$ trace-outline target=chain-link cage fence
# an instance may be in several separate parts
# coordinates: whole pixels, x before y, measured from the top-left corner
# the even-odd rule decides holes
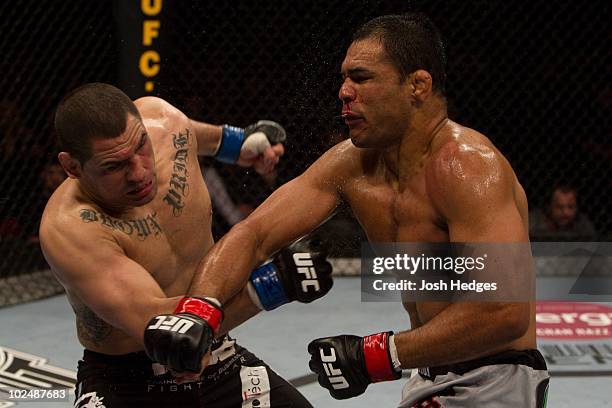
[[[114,49],[113,16],[107,12],[105,2],[51,1],[1,2],[0,7],[0,118],[0,248],[0,306],[43,297],[62,291],[61,286],[51,277],[41,253],[37,237],[40,218],[46,202],[53,190],[64,178],[63,171],[57,164],[53,131],[53,116],[55,107],[65,93],[84,82],[95,81],[115,81],[113,62]]]
[[[526,190],[532,208],[545,205],[553,185],[560,182],[576,186],[580,211],[591,219],[601,240],[609,236],[612,147],[610,142],[612,101],[610,82],[610,4],[583,0],[572,2],[506,2],[498,0],[401,1],[397,0],[220,2],[142,0],[90,1],[80,0],[46,1],[25,0],[0,4],[1,59],[0,146],[0,277],[22,274],[45,267],[36,238],[40,215],[54,184],[53,112],[61,97],[79,84],[98,80],[117,84],[133,96],[146,93],[161,96],[192,117],[214,123],[228,123],[243,126],[263,118],[282,122],[288,133],[287,152],[275,175],[264,179],[253,172],[206,159],[201,165],[216,176],[214,233],[217,238],[281,184],[299,174],[323,152],[345,136],[337,94],[340,83],[339,68],[351,34],[361,24],[377,15],[415,10],[427,13],[438,25],[446,41],[448,58],[447,96],[451,118],[488,135],[509,160]],[[126,82],[122,73],[139,65],[144,45],[143,20],[161,20],[152,42],[160,41],[158,68],[146,89]],[[358,256],[363,234],[345,207],[325,230],[339,256]],[[126,23],[130,17],[123,6],[131,1],[137,11],[146,3],[150,8],[159,5],[157,16],[143,15],[138,24]],[[129,27],[140,42],[129,57],[125,26]]]
[[[261,202],[273,187],[299,174],[324,151],[344,136],[345,130],[339,118],[340,104],[337,95],[340,83],[339,68],[351,33],[361,24],[377,15],[415,10],[426,12],[439,26],[447,42],[449,114],[452,118],[489,136],[510,161],[527,192],[531,208],[546,207],[554,185],[561,183],[576,187],[580,211],[591,219],[600,238],[604,240],[610,231],[611,147],[610,143],[612,96],[606,72],[610,72],[609,29],[610,6],[589,2],[415,1],[363,1],[275,2],[254,6],[246,2],[194,6],[183,2],[172,10],[168,29],[172,44],[189,44],[189,53],[179,46],[168,56],[160,77],[159,93],[193,116],[219,122],[230,121],[245,125],[264,116],[284,123],[290,136],[286,158],[281,165],[276,180],[265,180],[240,168],[229,168],[210,161],[222,173],[233,202],[252,208]],[[331,240],[339,245],[341,253],[354,253],[363,235],[357,235]],[[339,225],[350,225],[350,211],[343,211],[329,232],[334,233]],[[224,217],[219,216],[215,229],[217,237],[225,232]]]

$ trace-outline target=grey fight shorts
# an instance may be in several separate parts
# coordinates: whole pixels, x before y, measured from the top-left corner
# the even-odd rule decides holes
[[[403,388],[402,401],[398,408],[427,407],[470,408],[476,407],[499,408],[538,408],[545,407],[548,392],[549,376],[544,358],[537,350],[524,350],[522,351],[509,351],[478,359],[441,367],[433,367],[415,370]]]

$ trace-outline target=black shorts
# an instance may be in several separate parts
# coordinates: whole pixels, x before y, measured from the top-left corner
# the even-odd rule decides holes
[[[78,365],[75,407],[97,407],[101,408],[136,407],[195,407],[218,408],[312,407],[310,403],[294,387],[268,367],[264,362],[242,347],[235,345],[235,353],[204,370],[200,381],[178,385],[164,367],[151,361],[144,352],[139,352],[116,356],[107,355],[85,350],[83,358]]]

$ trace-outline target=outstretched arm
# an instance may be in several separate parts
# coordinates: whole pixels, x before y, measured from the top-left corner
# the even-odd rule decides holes
[[[223,314],[221,305],[233,297],[244,288],[254,266],[258,265],[284,246],[311,231],[331,215],[339,202],[342,187],[348,178],[346,168],[338,158],[343,156],[340,149],[336,147],[330,150],[309,168],[304,174],[283,186],[272,195],[246,220],[236,226],[210,250],[197,269],[188,296],[181,301],[174,315],[158,316],[154,319],[161,321],[177,318],[186,319],[193,323],[187,330],[172,332],[149,326],[145,333],[145,349],[157,361],[167,365],[177,371],[199,372],[202,368],[203,357],[214,335],[219,333]],[[307,276],[311,271],[312,261],[316,265],[316,259],[325,258],[320,254],[305,253],[299,250],[301,241],[292,246],[296,250],[289,255],[282,251],[280,268],[261,271],[259,283],[282,279],[282,275],[288,271],[290,266],[295,267],[305,266]],[[277,296],[268,296],[272,300],[263,306],[268,310],[292,299],[309,301],[305,290],[303,281],[301,294],[294,293],[295,297],[283,298],[279,304]],[[266,294],[266,283],[260,285],[258,292]],[[227,318],[239,323],[245,316]],[[331,266],[327,264],[325,275],[331,274]],[[319,292],[329,290],[330,285]],[[310,265],[301,265],[302,261]],[[281,287],[274,283],[275,288]]]
[[[341,185],[337,155],[341,154],[338,147],[329,151],[313,164],[305,173],[281,187],[276,191],[245,220],[233,227],[207,254],[198,268],[189,291],[189,295],[214,297],[223,303],[235,295],[246,283],[252,269],[263,262],[276,252],[298,238],[312,231],[332,214],[340,200],[340,189]]]

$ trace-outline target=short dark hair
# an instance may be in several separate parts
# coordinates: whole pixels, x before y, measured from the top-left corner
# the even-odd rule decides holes
[[[400,15],[386,15],[375,18],[369,21],[362,26],[353,34],[352,41],[362,40],[368,38],[374,37],[379,39],[391,61],[398,70],[401,82],[411,73],[419,69],[427,70],[432,77],[432,88],[445,96],[446,70],[445,72],[446,58],[445,47],[440,32],[431,20],[422,13],[409,13]]]
[[[91,139],[96,138],[104,139],[117,137],[126,130],[128,113],[141,120],[141,116],[132,100],[124,93],[112,85],[101,83],[89,83],[72,91],[60,102],[55,115],[55,127],[57,134],[58,144],[61,151],[66,151],[83,164],[91,157]]]
[[[577,200],[577,189],[574,185],[567,183],[563,182],[559,182],[555,184],[554,184],[553,188],[550,190],[549,197],[549,203],[551,203],[555,193],[559,191],[564,194],[573,193]]]

